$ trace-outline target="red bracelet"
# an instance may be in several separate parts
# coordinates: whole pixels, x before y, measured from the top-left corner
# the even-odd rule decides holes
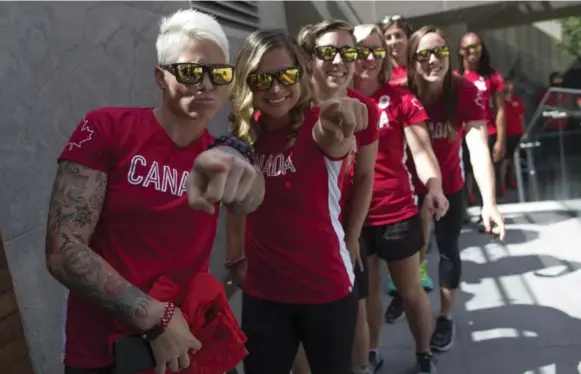
[[[246,260],[246,258],[243,254],[242,256],[234,260],[227,261],[224,266],[225,266],[226,269],[230,269],[236,265]]]
[[[172,319],[175,313],[176,308],[175,304],[174,304],[170,302],[166,302],[165,304],[164,302],[164,311],[162,317],[158,323],[159,326],[163,329],[164,329],[168,326]]]

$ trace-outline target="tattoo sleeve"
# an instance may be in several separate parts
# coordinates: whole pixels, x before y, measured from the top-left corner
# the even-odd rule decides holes
[[[141,329],[148,329],[149,320],[148,315],[149,306],[154,300],[124,279],[119,273],[98,254],[89,248],[89,241],[99,220],[100,214],[105,200],[108,178],[107,174],[67,161],[62,161],[59,165],[50,200],[46,239],[46,257],[48,269],[53,276],[66,287],[99,306],[108,309],[129,323]]]

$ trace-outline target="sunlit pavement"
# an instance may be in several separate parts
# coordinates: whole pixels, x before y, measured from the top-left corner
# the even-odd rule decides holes
[[[564,211],[558,203],[529,203],[502,206],[508,225],[507,239],[501,243],[477,231],[475,226],[467,224],[461,238],[463,277],[455,311],[456,331],[456,343],[448,353],[438,355],[438,374],[581,374],[581,220]],[[386,360],[380,374],[413,374],[414,346],[405,321],[392,325],[384,324],[380,349]],[[429,256],[430,275],[437,281],[437,250],[434,246]],[[437,290],[430,294],[434,319],[440,307]],[[237,294],[231,302],[239,314],[240,298]],[[386,295],[384,305],[388,305],[389,299]]]

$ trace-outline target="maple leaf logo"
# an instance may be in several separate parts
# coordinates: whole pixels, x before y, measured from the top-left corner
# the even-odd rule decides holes
[[[81,148],[83,144],[91,140],[94,133],[94,131],[88,124],[88,120],[85,118],[82,123],[79,131],[84,133],[86,135],[85,136],[82,140],[75,142],[72,141],[66,144],[65,148],[68,148],[69,151],[76,147],[77,148]]]

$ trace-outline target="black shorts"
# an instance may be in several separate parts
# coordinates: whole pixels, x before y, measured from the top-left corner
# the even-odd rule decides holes
[[[512,136],[508,136],[506,142],[506,150],[504,159],[507,160],[513,160],[514,155],[514,151],[515,152],[521,137],[520,135],[516,135]]]
[[[355,285],[357,293],[358,300],[362,300],[367,298],[369,294],[369,279],[368,260],[366,252],[366,247],[361,236],[359,240],[360,246],[360,254],[361,260],[363,264],[363,270],[360,269],[359,265],[356,265],[354,269],[355,279]]]
[[[424,241],[419,213],[409,218],[395,223],[379,226],[364,226],[362,236],[366,249],[367,256],[376,254],[381,258],[388,262],[402,260],[411,256],[420,251],[424,244]]]
[[[243,294],[242,309],[242,328],[248,339],[246,345],[249,354],[244,361],[244,374],[287,374],[291,371],[300,342],[304,347],[312,374],[349,374],[351,369],[351,351],[353,346],[358,310],[358,303],[355,292],[351,292],[348,296],[336,301],[322,304],[288,304],[269,301]]]

